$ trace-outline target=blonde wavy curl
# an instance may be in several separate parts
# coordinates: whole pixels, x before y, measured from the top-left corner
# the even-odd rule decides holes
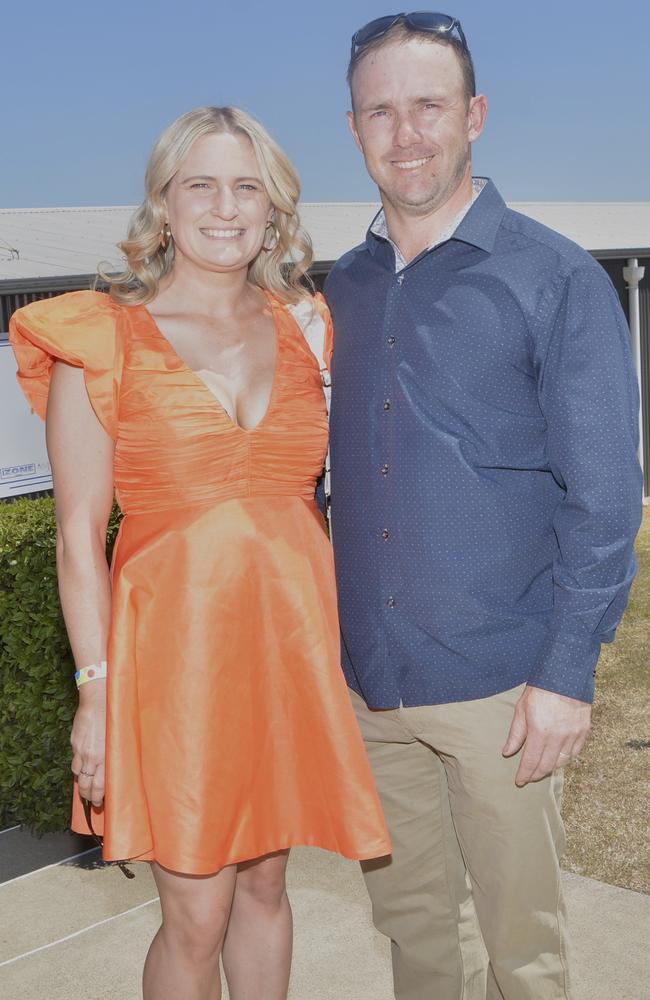
[[[121,304],[144,304],[156,297],[161,279],[174,267],[174,242],[172,237],[165,248],[161,244],[161,232],[166,221],[165,196],[168,186],[196,139],[207,134],[243,134],[251,141],[256,155],[263,183],[274,208],[274,222],[278,238],[272,249],[260,251],[249,267],[249,280],[260,288],[268,290],[284,303],[295,303],[311,295],[303,281],[313,258],[310,238],[301,227],[297,209],[300,193],[300,180],[288,157],[259,122],[241,109],[227,106],[197,108],[179,117],[159,137],[150,156],[145,177],[145,198],[131,219],[126,239],[118,245],[126,259],[126,268],[118,273],[110,272],[105,264],[98,268],[99,278],[108,286],[111,297]]]

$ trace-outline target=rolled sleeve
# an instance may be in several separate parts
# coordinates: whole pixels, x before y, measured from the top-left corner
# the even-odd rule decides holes
[[[539,378],[539,401],[547,423],[547,458],[552,474],[564,491],[553,518],[557,554],[553,565],[553,609],[548,637],[527,681],[531,684],[585,701],[593,700],[595,670],[602,642],[612,641],[626,605],[635,570],[634,541],[640,524],[642,508],[642,476],[637,454],[639,396],[631,356],[629,330],[614,289],[604,271],[594,262],[575,269],[565,280]]]

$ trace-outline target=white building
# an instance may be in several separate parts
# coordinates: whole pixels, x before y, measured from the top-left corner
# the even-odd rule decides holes
[[[11,313],[29,301],[91,286],[100,261],[110,269],[120,269],[122,261],[116,244],[124,238],[133,206],[78,208],[0,209],[0,496],[40,490],[50,485],[42,451],[40,462],[23,460],[15,445],[16,400],[11,356],[6,344],[6,333]],[[646,494],[650,493],[650,203],[611,202],[607,203],[530,202],[509,204],[513,208],[562,233],[590,252],[604,267],[616,287],[629,320],[643,401],[641,424],[644,466],[646,471]],[[315,251],[312,275],[320,286],[334,261],[347,250],[361,242],[379,204],[375,203],[302,203],[301,221],[311,236]],[[41,428],[29,427],[30,447],[42,436]],[[641,276],[645,266],[648,278]]]

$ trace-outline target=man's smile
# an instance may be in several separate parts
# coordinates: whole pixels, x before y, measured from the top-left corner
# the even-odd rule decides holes
[[[402,170],[413,170],[422,167],[433,159],[433,154],[426,157],[407,161],[402,161],[392,160],[392,165]]]

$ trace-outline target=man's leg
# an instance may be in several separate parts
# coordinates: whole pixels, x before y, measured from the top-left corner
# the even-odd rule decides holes
[[[517,789],[514,782],[519,755],[507,760],[501,752],[522,687],[487,699],[407,710],[410,731],[439,750],[447,773],[452,816],[472,882],[474,902],[490,960],[487,1000],[566,1000],[570,997],[566,956],[565,912],[561,891],[559,862],[564,846],[564,833],[560,813],[562,778],[559,773]]]
[[[375,927],[391,939],[396,1000],[474,1000],[485,996],[485,975],[465,875],[465,868],[451,820],[444,771],[437,755],[414,738],[400,722],[401,711],[370,711],[360,697],[351,693],[393,842],[392,860],[363,863],[364,875],[373,906]],[[461,922],[467,978],[465,985],[459,926]]]

